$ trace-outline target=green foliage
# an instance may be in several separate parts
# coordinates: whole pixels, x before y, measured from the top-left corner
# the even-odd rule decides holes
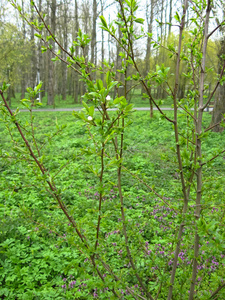
[[[1,292],[8,298],[19,294],[21,299],[36,297],[50,299],[58,299],[76,297],[92,297],[90,293],[95,289],[102,290],[104,287],[94,275],[86,258],[77,251],[77,242],[72,229],[57,208],[56,204],[42,187],[30,169],[25,168],[26,162],[15,162],[9,157],[21,154],[10,150],[7,160],[1,160],[1,243],[2,263],[1,282],[4,288]],[[59,178],[55,177],[56,183],[62,191],[63,199],[83,230],[92,234],[100,189],[94,173],[99,177],[98,164],[93,155],[94,149],[88,145],[88,134],[80,122],[74,122],[74,117],[67,113],[51,113],[48,117],[43,113],[35,113],[35,126],[38,130],[36,138],[44,144],[48,139],[52,143],[46,147],[44,159],[53,176],[69,160],[70,164],[62,170]],[[155,291],[151,281],[156,277],[166,282],[168,275],[158,273],[153,267],[164,265],[165,258],[170,267],[170,247],[180,217],[156,198],[142,183],[138,183],[132,175],[126,172],[123,180],[124,198],[128,223],[128,233],[132,238],[132,247],[138,269],[149,279],[149,289]],[[125,141],[126,145],[124,165],[133,175],[138,176],[168,198],[173,209],[179,210],[179,204],[175,199],[180,195],[179,182],[175,175],[176,169],[174,152],[165,150],[173,146],[173,137],[170,131],[170,125],[156,117],[150,121],[147,113],[137,112],[131,116],[132,126],[128,127]],[[225,250],[218,248],[224,235],[223,221],[210,223],[224,206],[216,199],[223,199],[224,170],[222,157],[213,172],[210,168],[205,175],[206,189],[204,196],[204,216],[208,216],[204,221],[205,227],[200,227],[202,234],[201,248],[204,253],[202,263],[208,258],[208,267],[199,271],[201,286],[207,286],[211,282],[212,289],[217,282],[209,278],[224,271],[220,254]],[[121,277],[124,282],[136,285],[133,276],[129,276],[131,269],[126,267],[128,263],[123,247],[124,241],[121,234],[122,226],[118,201],[118,189],[114,186],[117,177],[113,175],[116,165],[112,164],[106,174],[101,241],[99,252],[103,254],[105,259]],[[192,257],[190,236],[192,216],[188,214],[190,226],[186,229],[180,256],[179,274],[183,274],[181,280],[177,282],[177,298],[189,281],[190,268],[188,263]],[[211,133],[204,144],[206,150],[221,144],[224,134]],[[2,126],[1,143],[4,149],[9,149],[10,140],[2,137],[7,137],[5,130]],[[58,137],[55,119],[60,127],[66,122],[67,126]],[[104,294],[98,293],[99,299],[113,296],[105,290]],[[21,122],[25,123],[29,115],[25,112],[21,116]],[[105,286],[110,287],[110,275],[106,273],[107,282]],[[207,270],[216,267],[209,277]],[[209,116],[206,116],[205,125],[209,124]],[[148,246],[141,249],[139,245],[145,245],[146,241]],[[120,282],[119,288],[125,291]],[[220,181],[218,181],[218,172],[220,172]],[[217,184],[216,193],[213,184]],[[89,146],[88,152],[84,149]],[[72,284],[76,279],[76,284]]]
[[[0,82],[6,81],[11,84],[12,87],[15,87],[21,80],[20,76],[22,71],[23,77],[28,70],[29,70],[30,66],[31,45],[29,41],[23,39],[21,32],[17,28],[17,27],[11,24],[7,23],[1,23],[0,40],[0,60],[1,64],[0,77]],[[27,71],[24,70],[27,68]]]
[[[117,19],[108,25],[103,15],[100,19],[102,26],[121,47],[121,68],[117,71],[122,76],[117,80],[111,64],[105,63],[105,80],[93,80],[92,73],[104,70],[87,61],[85,51],[90,41],[89,37],[80,30],[67,58],[68,66],[79,74],[86,87],[86,92],[82,98],[83,109],[72,116],[60,114],[53,119],[50,115],[40,120],[32,108],[38,104],[35,99],[41,87],[28,88],[28,97],[21,102],[30,112],[22,116],[18,108],[14,113],[9,107],[1,90],[2,133],[1,168],[0,178],[1,230],[0,250],[2,255],[1,283],[4,287],[1,296],[5,298],[33,299],[37,298],[56,299],[135,299],[139,298],[150,299],[208,299],[215,296],[219,299],[224,299],[223,281],[225,253],[220,241],[224,239],[224,162],[221,156],[224,152],[223,132],[217,137],[206,128],[210,117],[204,113],[204,104],[210,96],[206,92],[207,84],[205,74],[211,71],[205,67],[207,35],[208,22],[198,22],[199,14],[194,8],[190,32],[186,35],[187,43],[182,43],[185,33],[183,29],[186,10],[184,5],[182,15],[176,13],[175,18],[180,30],[177,45],[168,46],[172,57],[176,56],[174,82],[170,80],[172,68],[164,61],[143,78],[134,54],[134,42],[143,37],[143,28],[136,30],[136,25],[144,23],[142,19],[136,17],[137,1],[119,1]],[[128,94],[138,83],[146,90],[145,97],[156,106],[159,112],[150,120],[145,114],[136,113],[128,100]],[[161,87],[168,95],[168,99],[173,102],[173,112],[163,112],[150,91],[155,85]],[[72,56],[77,46],[83,49],[83,56]],[[201,1],[196,4],[200,11],[206,9],[205,3]],[[188,89],[183,88],[182,75],[188,82]],[[46,42],[57,39],[47,35]],[[40,30],[38,21],[32,23]],[[133,68],[133,75],[129,74],[129,68]],[[60,59],[60,52],[55,56]],[[116,92],[112,98],[113,88]],[[153,45],[158,46],[160,40]],[[179,87],[182,93],[179,97]],[[115,25],[119,25],[118,32]],[[3,90],[7,87],[4,83]]]

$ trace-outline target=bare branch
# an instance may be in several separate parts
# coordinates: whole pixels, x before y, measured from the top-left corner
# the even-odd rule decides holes
[[[218,294],[219,291],[225,287],[225,283],[224,283],[218,287],[212,294],[209,299],[213,299],[216,294]]]
[[[225,61],[224,59],[224,63],[220,73],[220,76],[216,84],[214,89],[209,97],[209,98],[204,106],[203,105],[203,110],[208,106],[215,93],[217,89],[220,84],[220,80],[222,79],[224,73],[225,67]]]
[[[225,23],[225,18],[215,29],[211,31],[212,32],[208,34],[207,38],[209,39],[211,35],[215,32],[221,27],[224,25],[225,25],[224,21]]]
[[[225,150],[222,151],[218,154],[206,162],[202,163],[201,166],[202,166],[212,161],[218,157],[225,152]]]
[[[223,119],[215,124],[214,124],[211,126],[205,129],[204,132],[206,132],[221,124],[221,123],[225,121],[225,118],[223,118]]]

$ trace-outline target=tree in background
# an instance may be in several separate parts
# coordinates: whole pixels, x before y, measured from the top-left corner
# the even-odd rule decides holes
[[[50,62],[48,68],[48,90],[48,105],[53,105],[54,107],[55,88],[55,75],[54,68],[55,70],[54,64],[51,63],[51,61],[54,57],[53,53],[50,50],[49,53],[49,57],[48,61]],[[55,46],[54,37],[56,33],[56,16],[57,4],[56,0],[51,0],[53,1],[49,2],[50,10],[50,17],[51,35],[50,46],[53,51],[55,51]]]
[[[149,4],[147,1],[146,6],[146,13],[147,29],[149,34],[147,38],[147,43],[145,59],[145,62],[144,77],[145,75],[146,77],[150,70],[150,66],[151,50],[151,37],[153,29],[154,13],[155,0],[151,0]],[[149,97],[150,105],[150,117],[153,117],[153,104],[150,98]],[[150,93],[152,92],[150,91],[149,91]],[[150,90],[150,87],[149,88]]]
[[[225,109],[225,85],[222,77],[224,73],[225,67],[225,36],[224,38],[225,32],[225,23],[224,24],[220,22],[218,17],[216,17],[216,21],[219,29],[220,31],[220,39],[218,47],[218,54],[217,52],[218,58],[218,77],[221,79],[219,87],[216,93],[214,94],[216,95],[214,105],[212,116],[211,126],[213,126],[213,131],[218,132],[222,130],[224,130],[224,128],[220,125],[222,120],[224,119]],[[220,1],[219,2],[219,6],[223,13],[223,17],[224,23],[225,21],[225,6],[224,2]]]
[[[51,22],[53,22],[52,30],[55,30],[55,35],[63,46],[68,51],[68,44],[77,37],[79,28],[91,37],[91,44],[83,49],[80,47],[75,47],[76,54],[82,53],[87,60],[104,69],[104,59],[113,63],[118,78],[123,76],[117,72],[121,59],[119,55],[121,51],[117,42],[108,39],[108,44],[109,52],[104,50],[106,45],[104,33],[97,30],[97,18],[102,11],[107,11],[115,9],[116,3],[111,3],[108,1],[102,1],[98,3],[93,1],[56,1],[56,11],[51,7],[55,6],[54,1],[39,0],[37,3],[40,12],[47,13],[46,18],[46,24],[51,27]],[[49,62],[50,55],[49,51],[41,53],[37,50],[45,46],[42,41],[37,39],[31,29],[26,25],[24,21],[21,21],[21,29],[24,39],[30,37],[32,48],[31,54],[32,68],[25,68],[22,72],[24,75],[19,86],[17,83],[17,91],[20,91],[24,97],[27,85],[34,86],[38,79],[43,81],[43,89],[49,97],[48,104],[53,104],[53,90],[55,90],[54,95],[59,95],[62,99],[66,100],[66,93],[74,99],[74,103],[78,103],[78,99],[85,91],[85,86],[83,81],[79,82],[77,75],[72,72],[62,63],[56,61],[54,66]],[[175,28],[171,22],[172,6],[177,7],[170,1],[164,1],[155,3],[151,1],[145,6],[146,22],[146,29],[148,26],[150,32],[153,25],[155,29],[154,32],[146,37],[146,49],[138,44],[135,50],[140,55],[137,63],[145,75],[150,66],[156,70],[156,66],[163,63],[170,67],[171,73],[175,71],[175,61],[168,59],[171,54],[170,50],[177,45],[178,41],[177,31],[171,31],[171,28]],[[150,85],[155,97],[170,105],[171,100],[169,100],[166,86]],[[182,84],[179,88],[179,98],[182,98],[187,87],[186,84],[187,79],[181,76],[180,80]],[[22,15],[26,12],[32,16],[28,2],[21,0]],[[91,74],[105,80],[105,74],[100,70]],[[141,89],[137,84],[135,88],[129,91],[130,98],[135,89]],[[212,75],[213,81],[218,70],[214,68]],[[186,23],[191,17],[191,12],[186,15]],[[153,110],[153,106],[150,100],[150,110],[152,116]],[[133,70],[130,66],[128,72],[132,75]],[[174,80],[174,76],[170,76],[170,83]],[[158,26],[156,26],[155,17],[158,21]],[[209,80],[209,88],[211,85],[211,80]],[[56,46],[56,51],[61,50]],[[185,65],[181,63],[181,69]],[[142,94],[145,92],[142,87]],[[115,95],[118,91],[115,88]],[[31,79],[32,84],[28,84]],[[139,94],[140,99],[143,95]],[[163,6],[165,10],[160,9]],[[50,17],[51,12],[54,14]],[[66,85],[66,89],[62,88]],[[211,44],[216,43],[211,41]],[[120,90],[122,90],[122,84]]]
[[[29,40],[25,39],[23,34],[18,30],[16,26],[8,23],[4,23],[0,22],[0,61],[1,65],[0,76],[0,82],[7,80],[11,85],[8,91],[8,98],[9,104],[12,97],[15,97],[15,91],[20,84],[21,80],[21,73],[26,79],[26,74],[30,68],[32,48],[31,42]]]

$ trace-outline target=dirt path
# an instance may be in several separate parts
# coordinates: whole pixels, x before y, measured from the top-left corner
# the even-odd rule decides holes
[[[56,109],[51,108],[43,109],[45,108],[41,109],[34,109],[33,112],[58,112],[75,111],[79,111],[83,108],[54,108]],[[149,111],[149,108],[147,107],[135,107],[137,108],[133,108],[137,111]],[[172,111],[173,109],[174,108],[166,107],[161,107],[161,110],[168,111]],[[28,110],[22,109],[19,110],[22,112],[28,112]],[[204,111],[212,111],[213,109],[214,108],[209,108],[209,110],[204,109],[206,110]],[[116,111],[116,109],[108,109],[108,111]],[[155,111],[158,109],[154,107],[153,110]],[[179,110],[181,110],[180,108]]]
[[[56,112],[57,110],[57,112],[72,111],[70,112],[75,111],[79,111],[83,108],[54,108],[56,109],[50,108],[46,108],[41,109],[34,109],[33,112]],[[133,109],[136,109],[134,110],[141,111],[149,111],[149,108],[147,107],[138,107]],[[163,110],[173,110],[170,108],[160,108]],[[24,109],[20,109],[21,112],[26,112],[29,110]],[[113,109],[108,109],[108,111],[116,111],[116,109],[112,108]],[[155,107],[154,110],[157,110]]]

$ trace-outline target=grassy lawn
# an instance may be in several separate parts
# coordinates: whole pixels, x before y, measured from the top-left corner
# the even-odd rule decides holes
[[[41,108],[69,108],[82,107],[82,103],[74,103],[74,100],[72,96],[68,95],[66,100],[62,100],[62,96],[56,94],[55,99],[55,105],[47,105],[47,96],[43,97],[42,100],[42,104]],[[134,107],[149,107],[149,103],[148,99],[143,99],[141,95],[141,91],[142,90],[138,89],[133,92],[133,93],[130,99],[130,103],[134,104]],[[25,107],[20,103],[21,97],[20,93],[16,93],[16,97],[11,99],[11,107],[12,109],[16,109],[18,107],[21,109]],[[156,100],[157,103],[161,102],[160,106],[163,107],[171,107],[172,103],[173,102],[169,99],[164,99],[163,101],[161,100]],[[27,95],[24,96],[27,97]]]

